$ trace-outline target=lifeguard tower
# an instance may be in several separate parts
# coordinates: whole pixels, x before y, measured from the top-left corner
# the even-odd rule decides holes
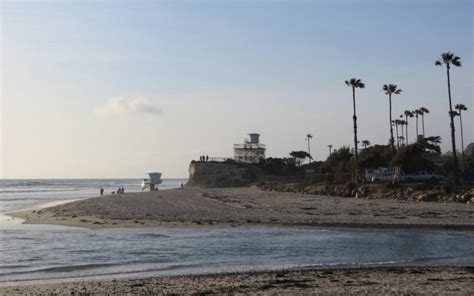
[[[256,133],[251,133],[247,135],[249,135],[250,139],[245,139],[243,144],[234,144],[234,160],[238,162],[247,163],[257,163],[265,159],[266,145],[260,143],[260,134]]]
[[[162,175],[162,173],[158,172],[150,172],[152,173],[148,173],[149,177],[149,179],[143,179],[141,187],[143,192],[148,186],[150,190],[150,191],[154,191],[158,190],[158,185],[162,183],[161,177]]]

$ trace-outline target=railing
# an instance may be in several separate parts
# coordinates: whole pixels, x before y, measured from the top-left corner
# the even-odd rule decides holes
[[[224,162],[228,160],[232,160],[234,158],[226,157],[210,157],[209,160],[211,162]]]
[[[248,143],[244,144],[235,144],[233,145],[234,149],[266,149],[266,145],[264,144],[259,144]]]

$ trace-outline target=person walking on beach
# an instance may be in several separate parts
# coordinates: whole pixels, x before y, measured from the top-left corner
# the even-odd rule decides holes
[[[206,156],[206,162],[210,161],[209,160],[209,156]]]
[[[104,190],[102,187],[100,190],[100,196],[103,196]]]

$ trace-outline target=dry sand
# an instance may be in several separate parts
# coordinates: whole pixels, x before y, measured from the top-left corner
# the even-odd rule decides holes
[[[113,195],[82,200],[34,211],[16,213],[12,216],[26,219],[26,223],[47,224],[57,224],[93,228],[166,226],[185,227],[207,227],[213,225],[227,225],[234,226],[247,224],[322,227],[347,227],[412,228],[465,230],[470,231],[474,230],[474,208],[472,204],[449,203],[418,203],[411,201],[395,201],[384,199],[346,198],[263,191],[256,188],[200,189],[190,189],[186,188],[153,192]]]
[[[295,270],[249,273],[162,277],[100,281],[95,281],[8,287],[0,287],[0,295],[154,295],[177,294],[182,295],[197,294],[201,295],[210,294],[253,295],[297,295],[318,294],[329,295],[338,294],[342,295],[355,294],[385,295],[389,294],[468,295],[473,294],[474,272],[474,267],[377,267],[379,268],[308,270]]]

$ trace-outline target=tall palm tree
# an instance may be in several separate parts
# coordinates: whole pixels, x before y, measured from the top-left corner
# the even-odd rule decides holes
[[[333,145],[329,144],[331,145],[328,145],[329,151],[329,155],[333,154],[332,153],[332,151]]]
[[[419,135],[418,120],[419,116],[423,115],[422,114],[422,111],[419,109],[417,109],[412,112],[414,113],[416,120],[416,137],[417,139]]]
[[[401,119],[399,125],[400,123],[401,128],[401,132],[402,134],[401,139],[401,143],[404,144],[405,137],[404,134],[404,125],[406,125],[406,121],[402,119]],[[400,115],[400,118],[404,118],[403,117],[403,115]]]
[[[403,136],[399,136],[399,139],[402,144],[403,144],[404,140],[404,137]],[[403,127],[402,130],[403,132]]]
[[[457,104],[456,103],[455,108],[458,112],[460,120],[461,138],[461,146],[462,164],[462,172],[464,172],[465,160],[464,151],[463,132],[462,113],[462,111],[466,111],[469,109],[463,104]]]
[[[352,78],[350,80],[346,80],[345,83],[348,86],[352,88],[353,104],[353,118],[354,140],[354,153],[355,159],[354,157],[355,163],[355,183],[358,184],[358,150],[357,129],[357,119],[356,110],[355,89],[358,88],[365,88],[365,85],[360,79]]]
[[[422,121],[422,127],[423,137],[425,137],[425,130],[424,119],[424,115],[429,113],[430,112],[427,108],[423,107],[421,107],[418,109],[421,113]]]
[[[407,146],[409,144],[408,129],[408,118],[413,118],[414,115],[412,111],[409,110],[405,110],[404,113],[405,118],[406,132],[406,142]]]
[[[370,141],[366,140],[364,140],[362,141],[362,145],[365,149],[366,148],[371,145]]]
[[[389,113],[390,133],[390,141],[392,153],[392,158],[394,157],[395,153],[395,146],[393,133],[392,114],[392,102],[391,98],[392,94],[396,95],[401,94],[402,90],[397,88],[397,85],[393,84],[386,84],[384,85],[383,86],[383,90],[389,97]]]
[[[308,154],[310,155],[309,160],[310,164],[311,162],[313,157],[311,156],[310,147],[310,139],[314,138],[313,137],[311,134],[307,134],[306,136],[306,140],[308,143]]]
[[[395,125],[396,129],[396,138],[397,144],[397,148],[398,150],[400,146],[399,131],[398,127],[400,123],[400,120],[396,119],[391,122]]]
[[[460,57],[456,56],[450,52],[446,52],[441,54],[441,58],[435,62],[435,65],[438,66],[446,65],[447,81],[448,87],[449,109],[451,132],[452,148],[454,165],[455,183],[457,184],[459,183],[458,168],[458,161],[456,152],[455,129],[454,120],[454,116],[452,113],[453,109],[452,108],[451,89],[450,80],[450,71],[451,65],[456,67],[460,67],[461,65]]]

